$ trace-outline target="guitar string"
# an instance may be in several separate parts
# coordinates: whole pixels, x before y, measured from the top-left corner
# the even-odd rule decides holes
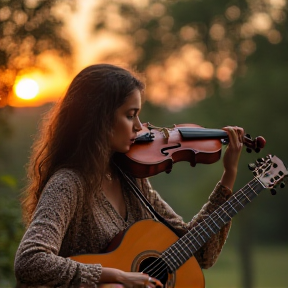
[[[225,216],[223,213],[221,215],[221,211],[225,211],[224,213],[229,217],[227,220],[231,219],[230,215],[227,214],[227,213],[223,207],[225,207],[229,209],[228,205],[230,206],[230,210],[233,210],[237,213],[237,212],[232,205],[232,209],[231,209],[231,205],[230,203],[234,204],[235,203],[240,203],[239,200],[239,194],[242,202],[243,199],[243,194],[247,200],[247,196],[243,193],[243,189],[239,191],[239,193],[235,194],[233,198],[229,200],[229,203],[225,203],[226,205],[221,207],[221,209],[220,211],[216,209],[214,215],[215,217],[215,213],[221,219],[224,224],[226,222],[222,219],[226,217]],[[197,232],[198,235],[201,235],[201,233],[203,234],[200,230],[199,232],[199,228],[205,231],[206,235],[207,233],[203,227],[204,226],[200,225],[196,227],[193,230],[193,232]],[[206,227],[208,223],[208,227],[211,231],[213,230],[209,224],[211,224],[211,219],[215,225],[215,222],[211,216],[209,219],[208,217],[208,221],[204,221],[206,225]],[[194,236],[194,242],[196,239],[196,241],[199,245],[199,247],[203,246],[197,241],[197,235],[196,238]],[[186,242],[187,238],[183,238],[176,244],[180,244],[184,239]],[[179,266],[177,262],[177,259],[174,259],[174,262]],[[258,194],[254,192],[256,196]],[[242,203],[240,205],[243,207]],[[202,242],[205,243],[205,242],[206,241]],[[174,264],[173,263],[169,263],[172,264]],[[250,198],[249,201],[250,203]],[[213,216],[212,213],[211,215]],[[188,240],[190,241],[189,238]],[[194,244],[193,246],[195,247]],[[242,191],[242,195],[241,193]],[[197,250],[196,248],[195,250]],[[168,258],[167,260],[169,260]],[[248,189],[248,186],[247,187]],[[215,232],[214,233],[215,235]],[[192,257],[192,254],[191,255]]]
[[[191,232],[191,230],[193,230],[197,232],[199,234],[198,230],[196,229],[200,227],[203,231],[203,227],[201,225],[197,225],[197,226],[193,228],[188,232],[187,233]],[[232,204],[234,200],[235,199],[239,204],[239,200],[237,199],[238,193],[236,193],[232,199]],[[242,198],[243,194],[247,200],[247,196],[241,191],[244,189],[240,190],[239,191],[240,196],[243,200],[243,196]],[[146,269],[148,268],[157,262],[158,259],[152,263],[148,267],[146,267]],[[225,211],[225,214],[229,216],[230,220],[231,218],[224,209],[221,210]],[[184,240],[183,236],[178,242],[183,242],[183,238]],[[162,261],[157,263],[156,267],[162,262],[165,260]],[[164,263],[165,269],[164,267],[165,271],[167,268],[165,264],[167,263]],[[158,268],[156,271],[158,272],[159,269],[161,267],[158,267]],[[227,204],[228,199],[224,204],[222,205]],[[169,249],[172,248],[173,248],[174,243]],[[149,275],[149,272],[149,271],[146,272],[144,269],[145,273],[147,273],[148,272]],[[158,274],[155,276],[159,276],[159,273],[156,273]],[[210,216],[208,219],[209,220],[211,220]],[[197,250],[194,245],[192,244],[194,246],[195,250]],[[210,227],[209,225],[209,221],[208,223],[208,227]],[[164,271],[162,269],[162,271],[160,274]],[[214,234],[216,233],[213,230]],[[194,254],[192,253],[191,257]],[[188,245],[184,242],[186,245],[186,246]],[[258,195],[257,193],[254,194]],[[224,207],[219,206],[222,208]],[[211,216],[213,214],[212,212]],[[189,249],[191,252],[192,252],[191,250]],[[188,257],[187,261],[189,259]],[[220,218],[222,219],[221,216]],[[185,239],[186,240],[187,236]],[[187,243],[190,244],[192,243]],[[191,242],[190,240],[189,242]],[[252,181],[251,182],[252,184]],[[253,188],[252,189],[253,191]],[[243,193],[240,193],[241,192]],[[250,199],[249,200],[250,202]],[[195,238],[194,239],[195,241]],[[201,248],[201,245],[200,246]],[[155,274],[155,271],[154,272]]]
[[[215,213],[222,221],[225,225],[227,223],[222,218],[229,216],[230,221],[234,215],[232,217],[225,211],[224,206],[227,206],[228,203],[234,205],[238,203],[243,207],[244,207],[241,201],[246,198],[249,202],[245,203],[248,204],[252,200],[246,195],[248,191],[253,191],[258,197],[258,193],[254,189],[259,183],[257,179],[254,179],[245,185],[243,189],[238,190],[239,193],[236,193],[229,199],[218,207],[224,212],[218,211],[219,215],[217,212],[218,208],[214,211],[213,211],[209,217],[203,219],[203,221],[208,227],[215,235],[215,231],[209,226],[216,222],[210,217]],[[173,253],[173,248],[181,243],[185,245],[189,250],[191,254],[188,259],[184,258],[184,259],[188,260],[193,254],[189,247],[193,246],[196,252],[202,246],[194,237],[192,232],[197,232],[198,235],[201,235],[201,231],[196,231],[200,229],[199,228],[203,230],[209,237],[207,240],[211,237],[208,232],[207,233],[200,223],[194,227],[186,233],[191,235],[193,239],[190,240],[186,234],[182,237],[165,251],[169,250]],[[169,265],[161,256],[158,258],[143,270],[142,272],[144,272],[155,278],[159,277],[161,274],[167,270],[167,265],[169,268]],[[197,242],[200,247],[196,248],[194,244],[193,245],[193,240]],[[232,209],[237,213],[240,211],[236,211],[232,206]],[[174,258],[174,263],[175,261],[178,267],[179,265]],[[184,250],[188,257],[187,251]],[[161,254],[165,256],[165,252]],[[204,239],[203,245],[206,241]],[[238,199],[237,196],[241,196]],[[172,264],[170,260],[170,265]],[[186,243],[186,239],[188,242]],[[222,228],[217,227],[220,229]],[[171,265],[174,266],[176,265]],[[228,208],[229,211],[229,207]]]

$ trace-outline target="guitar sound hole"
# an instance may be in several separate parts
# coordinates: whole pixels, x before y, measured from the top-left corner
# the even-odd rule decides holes
[[[167,266],[165,262],[159,258],[153,257],[149,257],[140,262],[139,271],[144,273],[149,274],[149,276],[153,277],[159,280],[163,285],[165,288],[165,285],[168,279],[168,271]]]

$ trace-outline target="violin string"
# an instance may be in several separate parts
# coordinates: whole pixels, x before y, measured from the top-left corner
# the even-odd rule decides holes
[[[142,272],[144,272],[148,274],[152,277],[156,278],[167,270],[167,265],[169,268],[169,265],[160,257],[158,258],[145,268]],[[247,197],[245,193],[245,187],[244,185],[244,189],[240,189],[238,192],[243,192],[238,194],[240,194],[240,196],[237,200],[237,195],[236,193],[231,196],[232,198],[231,204],[234,205],[240,202]],[[249,183],[250,185],[251,186],[246,188],[246,192],[249,190],[253,190],[256,186],[258,182],[257,179],[254,179]],[[214,211],[207,218],[205,222],[208,226],[212,225],[216,223],[212,220],[211,219],[211,215],[216,211]],[[202,225],[197,225],[187,232],[193,234],[192,232],[198,232],[198,235],[202,233],[196,230]],[[188,247],[190,247],[186,244],[191,244],[191,240],[187,243],[186,243],[182,241],[186,241],[187,237],[183,236],[177,241],[178,243],[183,242]],[[230,200],[226,200],[221,206],[226,204]],[[203,246],[200,246],[197,250],[196,248],[193,244],[196,253],[196,251]],[[170,246],[170,248],[175,245],[174,244]],[[193,236],[194,240],[196,239]],[[224,215],[224,211],[222,215]],[[201,226],[202,230],[205,230],[202,228]],[[235,197],[232,196],[234,195]],[[230,216],[229,217],[232,219]]]

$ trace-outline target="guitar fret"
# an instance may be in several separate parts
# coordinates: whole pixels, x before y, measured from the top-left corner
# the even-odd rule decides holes
[[[191,244],[191,242],[186,243],[185,241],[183,242],[188,249],[190,253],[190,258],[193,254],[193,252],[190,248],[188,244]]]
[[[162,254],[162,258],[165,262],[169,268],[170,272],[174,271],[178,268],[174,265],[170,259],[171,257],[174,261],[174,257],[173,259],[172,255],[168,255],[168,250],[167,250]]]
[[[237,198],[237,196],[234,197],[239,204],[244,208],[244,206]]]
[[[188,239],[190,244],[192,244],[193,248],[194,246],[194,251],[197,251],[197,247],[194,245],[193,241],[189,239],[190,234],[192,237],[192,231],[194,231],[194,229],[192,229],[188,232],[187,233],[184,237]]]
[[[210,236],[208,232],[206,232],[206,231],[202,226],[201,224],[199,225],[200,227],[205,233],[209,238]],[[208,227],[208,225],[205,220],[204,218],[203,221]],[[211,230],[211,229],[209,226],[210,230]],[[212,230],[212,232],[213,232],[213,231]]]
[[[249,202],[251,202],[251,200],[241,189],[242,193]]]
[[[216,233],[206,221],[206,219],[203,219],[203,220],[208,227],[212,232],[213,234],[217,234]]]
[[[182,260],[180,264],[186,261],[189,257],[189,256],[188,254],[188,258],[184,257],[184,256],[182,252],[181,254],[180,251],[178,247],[179,246],[181,247],[179,248],[183,248],[179,245],[179,243],[180,245],[181,239],[183,243],[183,239],[180,238],[179,242],[174,243],[172,246],[174,246],[176,251],[179,253],[175,255],[179,256],[178,255],[179,255],[185,258],[182,259]],[[185,250],[185,249],[180,249],[182,250],[187,254]],[[179,257],[178,258],[181,260],[181,258]],[[175,254],[175,251],[174,252]]]
[[[211,216],[210,218],[218,229],[222,228],[221,227],[220,228]],[[214,210],[214,212],[215,212],[215,211]]]
[[[224,224],[226,224],[226,223],[218,213],[216,209],[214,212],[215,213],[216,213],[219,219],[220,218]]]
[[[175,244],[171,246],[171,249],[170,249],[174,256],[175,255],[175,258],[173,258],[178,267],[179,266],[178,260],[180,260],[180,264],[183,263],[183,260],[181,260],[181,258],[179,257],[179,254],[182,255],[182,254],[179,253],[179,254],[177,254],[175,252],[176,252],[175,249],[173,250],[172,247],[175,247],[176,245]],[[177,243],[177,242],[176,242]],[[177,259],[176,259],[177,258]],[[185,259],[184,260],[185,260]]]
[[[251,187],[249,183],[248,184],[249,188],[253,191],[256,196],[258,196],[258,193]]]
[[[229,205],[232,209],[233,210],[235,211],[234,212],[238,213],[237,209],[236,211],[229,201],[227,201],[227,205],[228,203]]]
[[[188,257],[187,259],[189,259],[193,254],[192,250],[191,252],[189,245],[188,247],[188,243],[184,242],[186,241],[181,238],[182,239],[182,243],[187,247],[190,253],[188,254],[187,250],[183,249],[185,253]],[[181,243],[181,240],[180,241]]]
[[[230,220],[233,218],[231,217],[230,216],[222,206],[218,207],[223,210],[221,211],[225,211],[223,212],[227,214],[226,215],[229,217],[229,221]]]
[[[173,255],[175,254],[173,254],[173,250],[171,251],[170,251],[171,249],[167,250],[166,249],[167,253],[169,250],[169,254],[168,252],[166,256],[165,254],[165,257],[168,261],[169,262],[168,266],[171,267],[171,265],[173,269],[176,270],[178,265],[177,261]]]
[[[204,239],[199,231],[197,231],[197,228],[201,225],[197,226],[196,225],[195,230],[199,236],[200,236],[204,243],[205,243],[205,240],[207,239]]]
[[[200,248],[201,246],[201,245],[196,238],[192,235],[193,239],[196,241],[199,246]],[[194,232],[196,229],[193,229]]]

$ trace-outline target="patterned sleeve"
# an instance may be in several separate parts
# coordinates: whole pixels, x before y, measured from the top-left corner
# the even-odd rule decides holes
[[[44,286],[55,287],[79,287],[81,283],[85,283],[89,287],[96,287],[102,271],[101,264],[89,265],[83,264],[64,257],[58,256],[65,233],[76,210],[77,205],[82,205],[82,187],[80,183],[74,175],[67,171],[63,173],[56,173],[49,181],[43,191],[31,223],[22,239],[17,251],[15,259],[15,272],[17,283],[27,284],[22,287],[40,287]]]
[[[182,218],[176,213],[172,209],[151,186],[150,181],[146,179],[141,181],[142,188],[147,198],[156,211],[170,224],[176,229],[178,235],[182,236],[190,229],[202,221],[205,216],[209,215],[222,204],[232,195],[232,191],[218,183],[209,197],[207,202],[193,218],[189,223],[185,223]],[[228,236],[229,231],[231,227],[231,220],[217,233],[212,236],[194,255],[196,258],[201,268],[206,269],[214,265]]]

